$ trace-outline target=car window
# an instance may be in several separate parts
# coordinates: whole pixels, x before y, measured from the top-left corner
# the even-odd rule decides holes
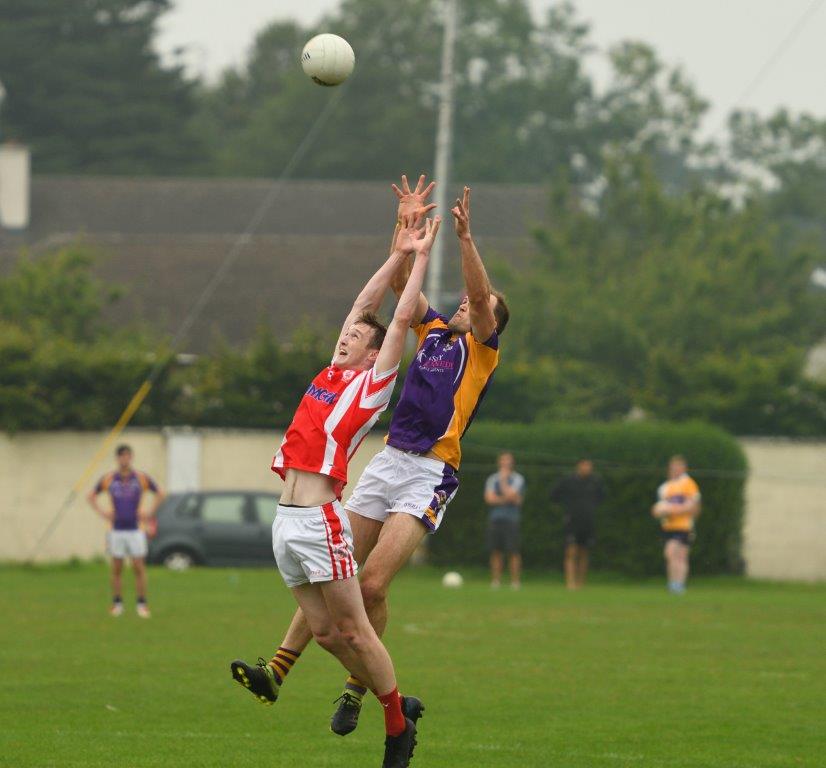
[[[274,520],[279,497],[272,495],[259,495],[254,497],[255,506],[257,519],[263,524],[271,526]]]
[[[204,522],[215,523],[243,523],[245,498],[243,495],[222,495],[218,496],[205,496],[202,501],[201,508],[201,518]]]
[[[197,517],[197,510],[199,502],[199,497],[193,494],[185,497],[178,505],[175,513],[178,517],[191,519]]]

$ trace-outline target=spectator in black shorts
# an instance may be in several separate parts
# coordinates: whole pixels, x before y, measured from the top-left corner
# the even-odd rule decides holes
[[[605,486],[601,477],[593,472],[593,462],[585,457],[577,462],[574,473],[561,478],[551,490],[550,499],[562,506],[564,511],[565,559],[564,564],[567,589],[578,589],[584,585],[589,563],[589,549],[593,546],[595,539],[595,512],[606,496]]]
[[[498,472],[488,477],[485,487],[484,498],[489,507],[488,542],[490,552],[491,588],[500,588],[504,562],[503,555],[508,554],[511,589],[519,589],[521,582],[520,530],[521,508],[523,502],[525,485],[524,477],[513,470],[514,458],[510,452],[504,452],[498,456]]]

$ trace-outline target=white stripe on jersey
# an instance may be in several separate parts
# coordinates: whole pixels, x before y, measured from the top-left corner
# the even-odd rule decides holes
[[[350,459],[357,449],[366,435],[373,428],[382,411],[378,411],[371,416],[353,437],[350,444],[347,458]]]
[[[367,378],[368,371],[363,371],[357,375],[341,394],[338,401],[325,422],[326,443],[323,463],[319,471],[320,474],[329,475],[334,465],[338,444],[334,438],[333,433],[350,408]]]
[[[283,467],[284,463],[284,459],[282,449],[287,440],[286,433],[280,444],[273,461],[272,467]]]
[[[398,371],[399,367],[399,362],[394,367],[386,371],[379,375],[375,373],[375,369],[370,369],[371,379],[374,383],[378,383],[384,380]]]
[[[379,377],[375,377],[371,369],[365,383],[364,391],[360,400],[360,407],[364,409],[382,408],[388,406],[395,382],[395,379],[389,382],[372,394],[368,394],[372,384],[380,383],[395,375],[398,370],[398,364],[394,368],[384,373]]]
[[[454,386],[461,376],[463,374],[466,360],[466,354],[467,354],[465,345],[464,341],[461,337],[458,341],[460,349],[461,349],[462,355],[458,368],[456,376],[454,379]]]
[[[398,364],[391,370],[383,374],[379,378],[368,377],[364,387],[365,391],[369,390],[371,383],[381,382],[391,378],[380,390],[369,396],[363,396],[360,403],[362,408],[369,409],[373,408],[377,411],[372,415],[351,439],[347,458],[350,459],[357,449],[366,435],[367,435],[389,403],[396,380],[395,375],[399,368]]]

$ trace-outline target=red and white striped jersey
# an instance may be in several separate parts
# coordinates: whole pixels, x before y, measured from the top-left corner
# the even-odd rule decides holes
[[[377,377],[373,369],[360,371],[339,368],[331,364],[317,375],[306,391],[272,463],[272,470],[284,478],[287,469],[292,468],[329,476],[335,480],[335,493],[339,499],[347,482],[347,469],[349,461],[380,415],[388,406],[398,371],[398,366]]]

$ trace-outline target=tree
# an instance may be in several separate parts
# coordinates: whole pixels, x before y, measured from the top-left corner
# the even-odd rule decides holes
[[[101,281],[93,277],[90,270],[96,255],[86,247],[75,244],[47,254],[44,258],[36,259],[24,252],[16,262],[14,270],[0,281],[0,319],[42,337],[61,336],[74,342],[89,342],[99,337],[102,331],[102,309],[119,297],[119,290],[105,287]]]
[[[347,0],[317,28],[305,29],[291,22],[277,22],[259,34],[245,68],[227,71],[217,87],[201,89],[202,109],[198,122],[209,138],[215,171],[223,174],[278,175],[329,99],[337,99],[333,114],[296,174],[308,178],[395,179],[401,167],[414,173],[432,166],[438,102],[439,59],[443,32],[440,1],[423,0],[391,5],[381,0]],[[588,26],[578,19],[571,3],[555,3],[541,24],[535,23],[526,0],[482,0],[462,4],[456,59],[456,134],[454,157],[456,177],[474,181],[541,182],[562,172],[577,182],[592,182],[601,171],[604,150],[626,145],[658,155],[661,167],[682,184],[688,156],[697,149],[693,138],[705,105],[682,73],[665,66],[651,49],[638,43],[619,46],[612,54],[613,82],[605,96],[596,94],[584,62],[591,49]],[[357,58],[355,75],[339,91],[312,87],[296,64],[304,41],[321,29],[336,29],[353,43]]]
[[[823,201],[826,197],[826,119],[804,114],[795,116],[783,108],[765,119],[753,112],[734,112],[729,121],[731,140],[731,156],[734,161],[745,165],[740,174],[756,176],[767,188],[770,205],[773,214],[804,229],[813,229],[826,241],[826,226],[823,222]]]
[[[191,169],[203,156],[199,139],[188,123],[194,109],[192,85],[185,80],[181,67],[163,68],[152,46],[158,17],[170,7],[170,0],[33,0],[22,5],[14,0],[0,0],[0,78],[7,92],[0,119],[2,135],[30,144],[38,172],[105,173],[131,174],[152,173],[169,175]]]
[[[749,201],[742,209],[707,189],[668,195],[645,159],[615,161],[605,168],[606,188],[595,213],[586,209],[573,187],[558,184],[552,197],[550,219],[554,225],[535,234],[540,251],[529,268],[518,273],[501,268],[497,277],[510,294],[513,305],[531,310],[514,313],[504,350],[510,357],[497,382],[503,396],[521,391],[521,402],[532,401],[531,415],[559,418],[618,418],[638,407],[658,418],[683,420],[700,417],[739,433],[816,434],[826,429],[826,407],[823,388],[804,380],[802,370],[806,350],[817,341],[826,320],[826,301],[809,284],[813,266],[826,258],[824,249],[807,243],[781,248],[780,230],[761,199]],[[494,416],[504,407],[494,387],[492,394]]]

